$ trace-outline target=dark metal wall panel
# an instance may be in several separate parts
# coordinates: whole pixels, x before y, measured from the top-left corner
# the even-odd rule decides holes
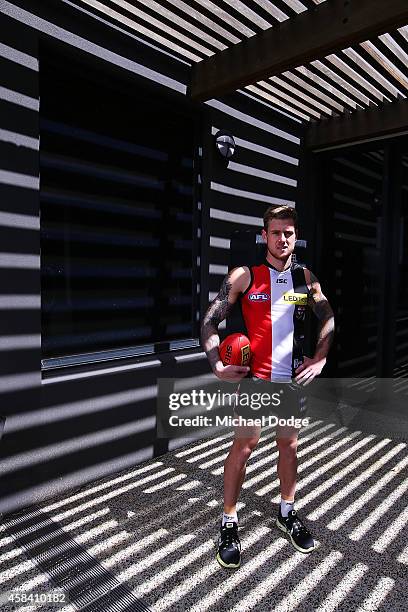
[[[38,359],[38,347],[32,348],[29,347],[30,342],[28,340],[24,349],[16,348],[11,348],[0,352],[0,369],[2,373],[2,376],[11,376],[18,373],[19,375],[24,373],[29,374],[33,374],[33,363],[36,363]],[[2,410],[6,415],[8,411],[8,406],[5,400]],[[19,387],[18,380],[16,386]],[[7,386],[4,391],[7,392]]]
[[[157,377],[199,377],[207,368],[205,359],[199,358],[175,363],[167,359],[164,365],[152,355],[152,365],[128,371],[120,371],[120,364],[104,364],[100,374],[81,377],[81,373],[63,373],[53,380],[43,381],[41,405],[33,403],[28,392],[22,392],[25,401],[8,415],[7,430],[2,442],[3,463],[2,468],[3,495],[0,504],[0,511],[7,512],[19,507],[31,504],[68,489],[80,487],[85,483],[128,468],[142,461],[161,454],[155,427]],[[14,397],[9,395],[10,402],[14,402]],[[110,368],[117,371],[105,372]]]
[[[0,99],[0,318],[0,396],[1,400],[0,419],[4,422],[10,413],[17,412],[29,403],[34,407],[40,404],[41,374],[40,369],[40,287],[39,182],[38,145],[39,135],[38,114],[39,100],[38,77],[38,37],[34,32],[25,30],[17,23],[0,14]],[[0,443],[2,452],[7,434]]]
[[[40,338],[39,314],[36,309],[23,309],[15,308],[6,313],[2,310],[2,317],[0,317],[0,337],[5,345],[9,347],[9,336],[19,336],[22,334],[25,336],[30,336],[34,334],[36,337],[36,342],[38,353],[37,355],[38,359],[35,366],[40,371],[40,356],[39,352]],[[13,409],[13,404],[5,400],[2,404],[1,414],[6,414]],[[10,349],[5,349],[7,357]],[[37,398],[33,397],[32,401]]]
[[[0,200],[2,204],[2,210],[13,215],[26,215],[26,219],[18,217],[8,217],[8,219],[6,227],[24,228],[30,231],[30,224],[35,224],[33,217],[37,216],[38,221],[38,201],[39,175],[35,176],[27,173],[27,168],[23,154],[17,149],[13,165],[13,171],[6,167],[3,171],[3,181],[0,185]],[[28,168],[30,170],[38,172],[38,158],[32,168]],[[10,166],[7,162],[3,162],[5,166]]]
[[[35,287],[38,282],[38,270],[32,270],[14,268],[11,273],[11,270],[6,268],[0,268],[0,287],[6,287],[12,293],[18,294],[21,287]]]
[[[2,169],[12,172],[16,172],[16,168],[21,173],[25,174],[38,165],[38,150],[31,149],[27,147],[16,146],[13,142],[8,142],[0,141],[0,158],[2,161]],[[3,186],[3,189],[7,189],[7,186]],[[5,200],[8,198],[2,198]]]
[[[7,117],[7,126],[8,130],[17,132],[20,134],[32,139],[38,139],[38,127],[36,120],[38,112],[12,103],[6,100],[0,99],[0,116]]]
[[[20,261],[22,253],[29,256],[28,264],[32,270],[34,265],[32,258],[39,257],[38,230],[33,230],[17,227],[10,231],[10,225],[0,226],[0,240],[2,256],[1,261],[7,261],[11,260],[10,264],[2,265],[3,269],[10,270],[25,264],[24,259]],[[15,248],[18,243],[18,253],[15,253]],[[16,194],[15,200],[18,201],[18,194]],[[39,260],[37,266],[39,270]]]

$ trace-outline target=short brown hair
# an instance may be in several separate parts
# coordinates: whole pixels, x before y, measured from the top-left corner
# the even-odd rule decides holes
[[[265,213],[263,218],[265,231],[267,231],[269,221],[273,219],[289,219],[293,220],[293,224],[297,232],[298,228],[298,217],[295,208],[285,205],[273,205],[268,208]]]

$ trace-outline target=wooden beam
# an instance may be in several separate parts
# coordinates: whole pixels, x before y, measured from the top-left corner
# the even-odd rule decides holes
[[[263,79],[323,57],[331,53],[404,25],[408,24],[408,0],[328,0],[312,10],[307,11],[277,26],[271,28],[194,65],[192,69],[190,92],[193,100],[204,101],[230,92]]]
[[[358,110],[351,114],[347,114],[311,124],[306,131],[305,138],[305,147],[311,151],[323,150],[350,143],[351,144],[367,140],[408,132],[408,99],[400,99],[396,102],[386,103],[374,108]]]

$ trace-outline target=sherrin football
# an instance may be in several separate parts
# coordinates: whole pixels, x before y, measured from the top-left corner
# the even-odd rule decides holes
[[[248,366],[251,358],[251,352],[249,339],[243,333],[234,333],[229,335],[220,343],[219,348],[220,357],[224,365]]]

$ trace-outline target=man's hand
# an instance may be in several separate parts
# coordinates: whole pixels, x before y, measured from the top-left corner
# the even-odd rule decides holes
[[[304,363],[298,367],[295,371],[296,374],[295,381],[303,386],[305,386],[310,383],[313,379],[321,373],[326,363],[326,358],[311,358],[304,356]]]
[[[249,372],[250,368],[246,366],[242,366],[230,365],[224,366],[221,362],[217,362],[214,368],[214,373],[219,379],[231,382],[235,382],[240,380],[246,376]]]

